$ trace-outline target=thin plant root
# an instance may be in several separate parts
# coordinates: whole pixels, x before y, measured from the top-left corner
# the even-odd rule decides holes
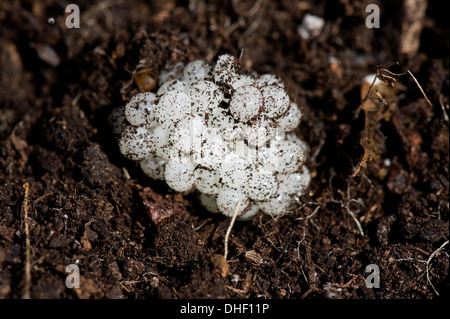
[[[226,233],[224,243],[225,248],[224,249],[224,256],[225,260],[226,260],[228,253],[228,241],[230,233],[238,214],[239,208],[241,204],[241,201],[239,201],[236,206],[236,208],[234,212],[229,226]]]
[[[28,203],[29,183],[25,183],[23,186],[24,190],[24,198],[22,206],[24,222],[25,242],[25,264],[24,268],[25,274],[25,283],[22,294],[22,299],[30,299],[31,277],[30,254],[30,240],[29,235],[28,212]]]

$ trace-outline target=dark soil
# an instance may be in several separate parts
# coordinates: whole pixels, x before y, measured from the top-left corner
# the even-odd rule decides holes
[[[400,45],[415,21],[403,1],[242,1],[136,1],[79,1],[81,21],[79,30],[65,27],[65,7],[70,1],[0,1],[0,298],[337,298],[408,298],[426,299],[449,295],[449,131],[449,33],[447,12],[435,2],[428,3],[422,27],[413,37],[421,45],[403,50]],[[111,111],[140,90],[135,81],[136,71],[149,68],[154,76],[168,64],[202,58],[212,62],[223,52],[239,56],[243,48],[242,63],[246,71],[269,72],[281,77],[294,100],[303,108],[304,118],[297,132],[311,145],[309,165],[313,177],[308,194],[302,197],[295,212],[276,219],[262,215],[249,222],[237,222],[231,232],[227,262],[223,261],[224,238],[231,219],[206,213],[191,195],[176,194],[166,186],[147,179],[136,164],[121,156],[107,119]],[[375,111],[353,116],[360,103],[361,78],[377,71],[377,65],[389,65],[398,60],[399,64],[385,68],[396,73],[412,72],[433,106],[429,105],[409,73],[395,78],[394,88],[383,96],[389,105],[374,101]],[[317,38],[303,41],[296,30],[307,12],[324,17],[327,25]],[[365,153],[360,143],[366,128],[370,125],[376,156],[355,177],[351,177]],[[367,29],[365,8],[372,2],[380,6],[380,28]],[[80,289],[65,288],[68,264],[78,264],[81,274]],[[366,288],[367,265],[376,264],[380,270],[380,288]],[[264,260],[261,264],[245,257],[252,249]]]

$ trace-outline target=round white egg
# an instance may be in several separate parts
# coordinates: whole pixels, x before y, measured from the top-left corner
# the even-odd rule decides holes
[[[172,128],[176,126],[179,121],[190,116],[191,112],[191,101],[189,97],[185,92],[178,90],[172,90],[168,91],[161,96],[154,111],[155,118],[159,123],[167,128]]]
[[[279,117],[285,113],[288,109],[290,105],[290,99],[284,88],[277,85],[271,84],[273,85],[268,85],[261,88],[261,90],[263,101],[263,113],[270,118],[275,118]]]
[[[157,98],[155,94],[150,92],[146,92],[144,93],[140,93],[132,97],[126,105],[124,113],[128,121],[131,125],[138,126],[144,124],[150,124],[153,120],[153,113],[156,103]]]
[[[241,122],[248,122],[256,118],[260,113],[261,108],[263,103],[263,96],[260,90],[254,86],[250,85],[244,85],[235,90],[231,98],[230,103],[230,112],[234,119]]]
[[[119,140],[119,147],[122,154],[131,160],[139,161],[145,158],[151,151],[152,145],[150,137],[151,135],[147,128],[143,125],[139,126],[126,126],[123,130],[121,136]]]
[[[194,176],[194,166],[192,162],[188,159],[182,158],[176,159],[170,159],[165,166],[165,170],[164,175],[167,185],[177,192],[187,192],[191,190],[194,186],[195,181]]]
[[[237,213],[238,216],[242,214],[246,209],[250,203],[249,198],[241,191],[225,187],[222,188],[217,196],[217,206],[220,212],[228,217],[232,217],[235,212],[237,208],[239,202],[239,207]]]

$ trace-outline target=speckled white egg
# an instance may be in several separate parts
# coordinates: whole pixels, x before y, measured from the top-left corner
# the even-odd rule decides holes
[[[216,84],[210,81],[205,81],[201,80],[196,82],[191,85],[189,92],[192,104],[192,113],[196,115],[205,116],[212,113],[219,105],[223,99],[223,93]]]
[[[172,145],[177,149],[186,154],[191,154],[196,149],[201,149],[203,143],[204,143],[206,136],[205,136],[207,128],[205,124],[204,119],[200,117],[188,117],[182,119],[178,122],[176,126],[170,133],[170,140]]]
[[[236,77],[232,79],[232,81],[231,86],[234,91],[243,86],[248,85],[255,86],[256,88],[256,82],[254,78],[248,75],[237,75]]]
[[[163,159],[168,160],[170,156],[171,143],[169,138],[172,131],[168,129],[161,125],[159,125],[151,131],[150,138],[152,144],[151,151],[154,155]]]
[[[232,153],[226,155],[221,166],[219,173],[222,178],[222,182],[229,187],[237,189],[241,187],[245,183],[247,182],[250,163],[240,157],[239,157]]]
[[[231,98],[229,108],[230,108],[230,112],[234,119],[241,122],[248,122],[256,118],[260,113],[261,108],[263,103],[263,96],[260,90],[254,86],[250,85],[244,85],[235,90]]]
[[[186,65],[182,62],[178,62],[168,67],[170,68],[162,70],[159,72],[158,83],[159,87],[161,87],[166,83],[181,76],[182,73],[185,66]]]
[[[251,199],[257,201],[262,201],[267,200],[273,197],[277,193],[278,187],[278,181],[276,177],[273,172],[257,169],[252,169],[248,174],[248,181],[243,186],[244,193]]]
[[[276,85],[281,87],[284,88],[284,84],[283,83],[276,75],[270,74],[261,74],[256,80],[256,85],[261,88],[265,86],[272,85]]]
[[[147,128],[143,125],[139,126],[126,126],[123,130],[121,136],[119,140],[119,146],[121,153],[131,160],[137,161],[143,159],[148,156],[151,151],[152,145],[150,138],[150,133]]]
[[[214,79],[216,83],[220,86],[225,86],[230,87],[233,80],[240,74],[240,69],[238,61],[235,57],[228,54],[224,54],[219,56],[214,69]],[[225,91],[228,88],[224,88]]]
[[[207,135],[200,149],[200,158],[196,158],[195,161],[196,164],[211,168],[216,170],[221,164],[226,154],[224,141],[216,134]]]
[[[279,129],[285,131],[290,131],[296,128],[300,123],[302,115],[302,113],[297,105],[293,102],[291,102],[291,104],[287,112],[278,118],[276,120]]]
[[[303,164],[308,150],[306,143],[293,133],[286,133],[295,129],[299,124],[302,114],[298,107],[289,97],[280,79],[274,75],[242,74],[239,62],[235,57],[225,54],[219,56],[214,68],[204,61],[198,60],[187,64],[179,63],[160,73],[160,86],[156,95],[152,93],[141,93],[134,96],[120,111],[114,111],[110,117],[113,121],[112,131],[121,134],[119,141],[120,151],[131,160],[137,160],[143,172],[152,179],[165,181],[172,190],[185,193],[195,190],[200,193],[199,202],[209,211],[232,217],[239,201],[238,220],[249,220],[260,211],[275,216],[291,211],[299,195],[304,193],[310,181],[310,173]]]
[[[245,137],[246,136],[249,146],[259,147],[265,145],[268,141],[273,139],[275,135],[275,128],[272,120],[264,117],[261,118],[250,126],[247,128]]]
[[[166,93],[166,92],[175,91],[181,91],[187,93],[185,94],[189,94],[189,85],[185,82],[179,79],[173,79],[173,80],[166,82],[159,88],[157,92],[157,96],[159,97]]]
[[[157,106],[154,111],[155,119],[162,125],[168,128],[176,126],[176,125],[181,119],[189,117],[191,113],[191,101],[189,97],[185,92],[178,90],[172,90],[168,91],[161,96],[158,102]]]
[[[149,154],[147,157],[140,161],[140,166],[142,170],[146,175],[155,180],[165,180],[164,172],[166,161],[165,159],[159,158],[152,154]]]
[[[217,172],[218,171],[203,167],[197,167],[194,171],[195,185],[198,190],[202,193],[209,195],[217,195],[221,187],[220,181],[220,177]]]
[[[246,221],[250,220],[255,217],[260,210],[259,206],[254,202],[250,202],[250,203],[247,207],[237,219],[239,221]]]
[[[263,99],[263,113],[270,118],[276,118],[284,114],[288,109],[290,105],[290,99],[284,88],[277,85],[268,85],[261,88],[261,91]]]
[[[153,120],[153,113],[156,103],[157,98],[155,94],[150,92],[146,92],[144,93],[140,93],[132,97],[126,105],[124,113],[128,121],[131,125],[138,126],[144,124],[150,124]]]
[[[276,195],[272,198],[266,201],[257,202],[257,204],[262,211],[275,217],[275,216],[287,213],[292,209],[294,203],[294,199],[286,192],[283,191],[283,189],[279,189]]]
[[[250,147],[246,144],[244,140],[235,140],[237,141],[229,143],[227,146],[228,153],[232,153],[237,156],[249,163],[251,165],[252,169],[256,163],[257,165],[257,149],[252,147]]]
[[[195,182],[194,175],[194,170],[195,168],[193,164],[189,159],[185,158],[179,158],[175,159],[171,159],[166,163],[164,175],[167,185],[177,192],[187,192],[191,190],[194,186]]]
[[[210,65],[206,62],[202,60],[197,60],[195,61],[189,62],[183,70],[182,79],[185,82],[189,85],[201,80],[208,80],[212,79],[212,69]]]
[[[237,207],[237,204],[240,202],[239,208],[237,214],[240,215],[244,212],[250,203],[249,199],[242,191],[229,188],[223,187],[219,192],[216,203],[218,208],[221,213],[229,217],[232,217]]]
[[[305,191],[310,181],[310,173],[307,167],[303,166],[301,172],[297,172],[285,174],[278,174],[277,177],[279,181],[281,187],[283,187],[289,195],[298,194],[304,194]]]
[[[214,213],[218,213],[220,212],[217,205],[217,196],[215,195],[208,195],[204,193],[200,193],[199,197],[201,205],[209,211],[209,212]]]
[[[305,153],[299,144],[293,141],[287,140],[273,142],[267,150],[266,148],[266,153],[261,153],[259,158],[261,163],[267,167],[266,169],[273,170],[282,173],[287,173],[296,171],[305,160]]]
[[[220,134],[222,138],[226,141],[231,141],[235,140],[239,138],[243,135],[244,131],[247,127],[244,123],[236,121],[230,114],[228,110],[221,108],[216,108],[208,118],[208,127],[216,129]]]

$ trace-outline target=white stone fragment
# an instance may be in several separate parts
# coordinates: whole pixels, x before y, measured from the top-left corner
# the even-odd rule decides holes
[[[306,40],[317,37],[322,31],[325,24],[325,23],[324,19],[318,16],[307,13],[306,13],[303,19],[301,24],[298,28],[298,32],[301,38],[305,39]]]

